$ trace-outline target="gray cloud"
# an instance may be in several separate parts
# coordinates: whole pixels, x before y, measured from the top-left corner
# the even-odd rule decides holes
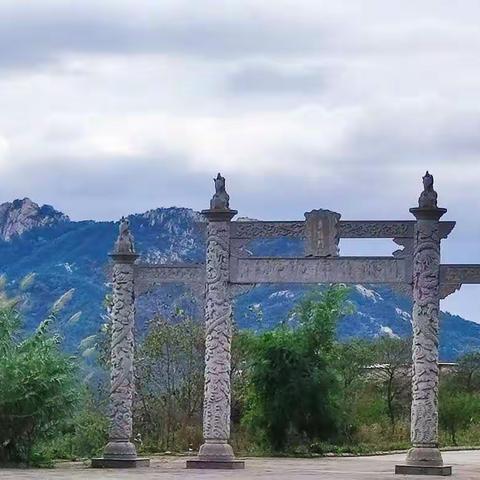
[[[55,61],[68,53],[113,54],[144,54],[149,53],[191,55],[206,58],[228,58],[248,55],[275,54],[303,54],[320,49],[327,38],[323,31],[331,28],[326,23],[321,27],[318,22],[313,23],[289,19],[270,24],[268,18],[245,15],[243,19],[230,16],[227,10],[223,16],[210,15],[206,9],[205,16],[196,16],[191,7],[184,8],[182,13],[175,12],[176,8],[169,8],[168,3],[155,5],[150,2],[94,2],[87,1],[77,4],[58,2],[40,2],[27,8],[19,2],[0,7],[0,65],[7,67],[24,67],[29,64],[36,65]],[[292,21],[297,24],[298,30],[294,36],[287,33]]]
[[[361,53],[368,55],[417,55],[427,53],[470,51],[475,55],[478,41],[477,19],[480,13],[478,4],[469,1],[469,7],[460,9],[452,4],[430,1],[399,6],[377,2],[352,2],[339,7],[329,2],[310,1],[256,2],[247,0],[222,4],[206,0],[198,2],[174,1],[153,2],[145,0],[127,1],[117,0],[70,2],[45,0],[29,3],[5,0],[0,7],[0,65],[7,67],[22,67],[55,61],[64,55],[73,53],[130,55],[151,53],[194,56],[205,59],[224,59],[270,56],[305,58],[315,54],[356,56]]]
[[[212,193],[212,176],[219,170],[226,174],[233,205],[243,215],[267,219],[302,218],[305,211],[322,207],[340,211],[345,218],[411,218],[408,209],[416,203],[425,169],[435,173],[441,204],[449,208],[448,217],[459,223],[444,247],[444,262],[478,262],[479,222],[472,222],[472,213],[480,209],[478,186],[480,179],[480,101],[478,97],[480,32],[478,26],[480,3],[467,1],[460,7],[448,1],[403,2],[398,5],[381,1],[324,2],[319,0],[242,0],[232,2],[177,0],[114,0],[71,2],[43,0],[28,3],[4,0],[0,8],[0,200],[29,196],[39,202],[50,203],[76,218],[113,219],[130,212],[173,205],[204,209]],[[479,314],[472,299],[460,296],[466,304],[452,303],[460,312],[472,317]]]
[[[302,96],[320,94],[326,87],[327,79],[333,75],[325,68],[316,67],[304,68],[285,68],[285,66],[275,65],[264,63],[256,62],[242,66],[232,73],[227,82],[228,87],[232,94],[250,94],[267,95],[292,94]]]

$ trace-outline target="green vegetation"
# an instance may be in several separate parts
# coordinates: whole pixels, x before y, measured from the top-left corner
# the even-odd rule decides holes
[[[358,454],[407,448],[409,443],[410,371],[410,340],[382,336],[372,341],[358,340],[340,343],[335,340],[336,323],[349,309],[346,288],[334,287],[311,293],[295,308],[288,321],[268,332],[235,331],[232,345],[232,445],[242,454],[321,455],[329,452]],[[80,346],[82,364],[62,353],[59,337],[55,333],[61,307],[73,293],[68,291],[54,306],[49,317],[30,336],[21,331],[20,300],[12,300],[3,292],[0,297],[0,461],[46,464],[54,458],[87,458],[100,453],[107,440],[108,358],[108,321],[97,335],[88,337]],[[182,452],[198,449],[202,441],[202,425],[204,333],[202,325],[178,309],[168,318],[156,314],[149,323],[145,337],[138,339],[136,350],[136,393],[134,411],[134,440],[139,451],[147,453]],[[480,352],[461,357],[457,367],[442,373],[440,385],[440,437],[443,445],[480,445]],[[88,372],[85,384],[78,381],[82,370]],[[27,289],[33,278],[21,283]]]
[[[0,462],[35,462],[42,461],[35,449],[39,442],[54,434],[61,422],[73,412],[78,397],[76,385],[76,366],[74,360],[61,352],[59,337],[52,332],[52,328],[61,309],[72,293],[62,296],[54,305],[47,319],[41,322],[35,331],[26,337],[21,335],[21,317],[18,309],[20,300],[8,298],[2,288],[0,294]],[[24,288],[30,283],[26,278],[20,285]]]
[[[336,373],[335,328],[336,321],[341,314],[345,294],[344,289],[330,289],[324,294],[310,295],[297,309],[298,326],[293,328],[283,325],[276,329],[258,336],[252,336],[248,356],[247,394],[245,400],[245,416],[243,420],[248,426],[254,438],[260,439],[263,446],[277,452],[282,451],[294,444],[305,441],[326,440],[336,435],[340,427],[339,379]]]

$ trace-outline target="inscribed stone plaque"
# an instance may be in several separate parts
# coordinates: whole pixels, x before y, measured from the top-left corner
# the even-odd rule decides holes
[[[334,257],[338,256],[339,252],[338,246],[339,240],[338,224],[341,217],[339,213],[333,212],[329,210],[318,209],[305,213],[306,222],[305,223],[305,256],[310,257]]]

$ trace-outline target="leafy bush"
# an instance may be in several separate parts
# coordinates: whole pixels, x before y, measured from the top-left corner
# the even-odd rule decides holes
[[[338,430],[340,416],[338,395],[339,381],[334,367],[335,351],[335,328],[337,319],[342,315],[346,292],[344,288],[336,287],[321,293],[312,294],[301,303],[296,311],[298,325],[295,329],[284,325],[253,338],[251,345],[250,385],[247,411],[245,420],[256,433],[261,436],[267,445],[276,452],[294,445],[319,439],[331,438]]]
[[[186,450],[199,447],[202,442],[202,429],[201,424],[203,400],[204,346],[205,342],[203,325],[186,316],[182,310],[177,309],[174,318],[167,320],[159,315],[150,322],[148,332],[142,343],[138,346],[136,354],[136,398],[134,412],[134,423],[135,433],[142,448],[147,451]]]
[[[60,351],[60,338],[49,331],[67,297],[55,304],[49,317],[29,336],[22,337],[20,333],[22,324],[17,301],[8,299],[5,294],[0,292],[0,462],[24,462],[29,463],[41,460],[33,449],[36,443],[54,433],[58,425],[73,412],[78,397],[75,376],[76,368],[74,360]]]
[[[469,427],[480,418],[480,395],[458,390],[456,389],[457,380],[454,376],[444,382],[440,389],[439,408],[439,425],[449,434],[452,445],[457,445],[457,437],[459,432]]]

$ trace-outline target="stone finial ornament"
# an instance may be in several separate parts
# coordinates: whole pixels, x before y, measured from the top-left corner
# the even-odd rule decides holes
[[[119,234],[115,244],[115,253],[120,254],[135,254],[134,241],[133,236],[130,231],[130,221],[123,216],[120,221]]]
[[[214,178],[215,189],[215,193],[210,202],[210,210],[229,210],[229,196],[225,188],[225,179],[219,172],[216,178]]]
[[[437,208],[437,200],[438,196],[434,189],[434,177],[427,171],[423,179],[423,183],[424,189],[420,196],[419,201],[419,208]]]

